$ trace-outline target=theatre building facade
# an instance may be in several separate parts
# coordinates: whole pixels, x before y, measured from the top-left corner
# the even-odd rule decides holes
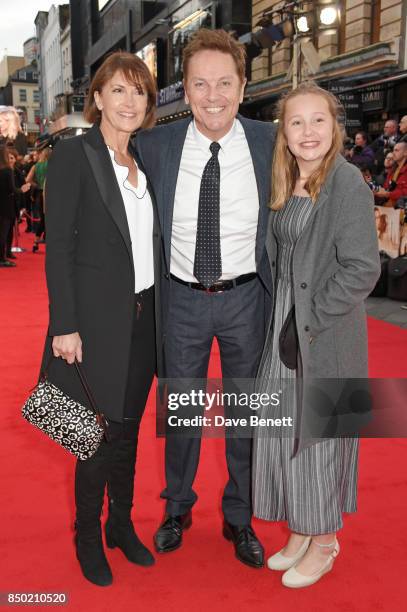
[[[328,0],[324,2],[301,2],[301,10],[312,18],[309,32],[302,36],[309,39],[318,53],[320,64],[313,72],[313,61],[308,62],[303,52],[298,55],[298,71],[300,79],[313,78],[322,86],[338,94],[346,109],[348,134],[352,134],[362,128],[371,134],[380,133],[387,118],[398,118],[407,113],[407,58],[406,37],[407,3],[402,0],[343,0],[333,3]],[[271,121],[275,115],[275,103],[280,95],[292,84],[291,64],[293,57],[293,38],[287,37],[271,48],[266,48],[252,62],[252,78],[246,90],[245,107],[250,116]],[[275,2],[268,0],[254,0],[252,4],[252,25],[254,30],[262,15],[288,3]],[[318,11],[331,5],[339,8],[338,19],[327,29],[318,20]],[[281,21],[280,15],[274,14],[274,22]]]
[[[225,29],[232,32],[247,45],[248,55],[247,75],[248,83],[241,109],[244,115],[272,122],[275,117],[275,105],[278,98],[296,82],[310,78],[339,95],[346,109],[347,130],[350,135],[363,128],[373,135],[380,132],[386,119],[399,117],[407,113],[407,55],[406,36],[407,2],[400,0],[328,0],[298,1],[248,0],[181,0],[136,2],[132,0],[71,0],[72,69],[75,95],[86,95],[93,74],[108,52],[123,48],[137,54],[146,61],[158,82],[158,123],[164,123],[187,116],[190,112],[184,101],[182,82],[182,51],[193,33],[201,27]]]

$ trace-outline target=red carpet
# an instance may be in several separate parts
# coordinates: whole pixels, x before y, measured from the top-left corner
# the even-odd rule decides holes
[[[0,449],[1,482],[0,591],[68,593],[68,609],[74,611],[108,610],[201,611],[220,609],[224,612],[254,610],[322,612],[380,611],[397,612],[407,608],[406,554],[407,444],[406,439],[364,440],[361,446],[359,512],[347,518],[340,538],[342,551],[331,574],[309,589],[294,591],[282,587],[279,573],[245,567],[234,559],[231,545],[222,538],[220,502],[225,475],[223,440],[204,439],[200,468],[196,484],[199,500],[194,510],[194,526],[186,533],[183,549],[158,558],[155,567],[146,569],[131,565],[117,549],[108,553],[115,579],[112,587],[101,589],[82,579],[72,544],[74,459],[22,420],[19,410],[36,379],[47,321],[47,299],[43,272],[44,250],[42,245],[36,255],[29,251],[18,256],[17,269],[0,269],[0,293],[1,313],[0,400],[2,431]],[[164,511],[158,492],[163,488],[163,440],[156,440],[153,404],[151,400],[143,423],[137,469],[134,517],[139,535],[148,545]],[[406,360],[407,332],[372,318],[369,322],[371,375],[378,377],[404,377],[407,371]],[[286,536],[285,525],[255,521],[255,528],[270,555],[282,546]],[[218,372],[218,357],[214,352],[211,367],[212,375]],[[23,244],[31,249],[32,235],[22,234]]]

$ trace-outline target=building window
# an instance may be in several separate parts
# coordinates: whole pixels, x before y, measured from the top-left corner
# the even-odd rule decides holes
[[[380,41],[380,28],[381,6],[381,0],[372,0],[371,5],[371,45]]]
[[[33,102],[39,102],[40,100],[39,90],[33,90]]]
[[[173,29],[169,34],[168,40],[169,50],[168,56],[169,60],[169,82],[172,83],[182,80],[182,56],[183,50],[194,33],[201,28],[214,28],[212,7],[210,6],[203,10],[197,11],[191,15],[184,17],[181,13],[179,17],[174,13],[175,19],[178,19]]]
[[[27,100],[27,93],[26,89],[19,89],[19,101],[22,102],[26,102]]]
[[[337,30],[338,34],[338,54],[343,54],[346,50],[346,1],[342,0],[339,5],[340,11],[340,21],[339,26]]]

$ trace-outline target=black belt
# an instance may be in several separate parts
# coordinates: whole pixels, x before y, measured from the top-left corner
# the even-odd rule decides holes
[[[188,282],[181,279],[177,277],[172,274],[170,274],[171,279],[177,282],[190,288],[195,289],[209,293],[214,293],[226,291],[230,290],[238,286],[248,282],[257,278],[257,273],[248,273],[231,280],[221,280],[217,281],[212,285],[208,288],[200,283],[192,282]]]

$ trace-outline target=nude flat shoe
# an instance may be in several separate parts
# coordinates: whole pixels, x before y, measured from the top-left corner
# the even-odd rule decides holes
[[[336,557],[338,556],[340,549],[338,541],[335,541],[334,549],[322,566],[318,571],[308,576],[302,574],[297,571],[294,566],[282,575],[282,584],[287,587],[292,588],[301,588],[309,586],[316,583],[325,574],[331,571]]]
[[[269,569],[274,570],[287,570],[293,566],[303,557],[307,550],[311,541],[311,537],[307,537],[304,541],[297,553],[293,556],[288,557],[282,554],[282,549],[267,560],[267,565]]]

